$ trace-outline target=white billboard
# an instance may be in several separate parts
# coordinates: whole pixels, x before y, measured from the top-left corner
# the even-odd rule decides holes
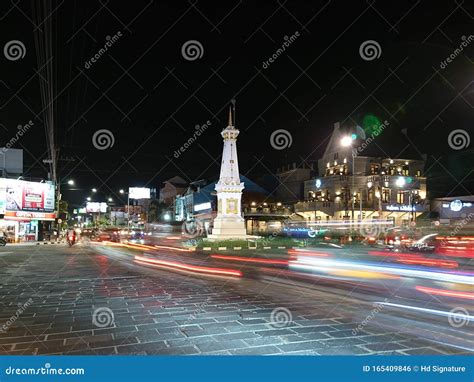
[[[4,213],[6,211],[25,211],[52,212],[55,208],[55,190],[53,182],[30,182],[21,180],[13,179],[0,178],[0,213]]]
[[[89,213],[106,213],[107,211],[107,203],[103,202],[87,202],[86,205],[86,212]]]
[[[150,199],[150,188],[134,187],[130,187],[129,190],[129,198],[132,199]]]

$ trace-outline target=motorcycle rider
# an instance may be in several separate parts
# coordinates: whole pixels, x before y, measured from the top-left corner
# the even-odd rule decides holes
[[[74,243],[75,245],[76,237],[76,233],[74,229],[69,229],[67,233],[67,241],[71,247]]]

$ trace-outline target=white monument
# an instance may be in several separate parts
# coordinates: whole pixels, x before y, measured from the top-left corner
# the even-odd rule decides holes
[[[228,126],[221,132],[224,142],[221,166],[220,177],[215,187],[217,192],[218,206],[218,212],[216,218],[214,219],[212,233],[208,238],[215,239],[243,239],[247,238],[245,223],[241,213],[241,200],[244,183],[240,182],[236,142],[239,134],[239,130],[235,128],[232,118],[232,113],[229,109],[229,119]]]

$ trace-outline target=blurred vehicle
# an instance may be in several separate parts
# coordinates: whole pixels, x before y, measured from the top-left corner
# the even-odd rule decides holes
[[[437,235],[438,234],[434,233],[432,234],[426,235],[422,237],[422,238],[411,243],[406,246],[408,250],[415,252],[424,252],[431,253],[435,251],[436,249],[436,241],[435,239]]]
[[[95,238],[96,238],[97,241],[101,241],[120,242],[120,233],[119,229],[115,228],[107,228],[103,230],[98,232]]]
[[[7,242],[6,238],[3,236],[1,237],[0,238],[0,246],[5,246]]]
[[[128,234],[128,240],[143,240],[144,238],[144,231],[138,230],[130,230]]]
[[[74,229],[72,229],[67,232],[67,234],[66,239],[69,246],[70,247],[71,247],[75,244],[76,240],[76,233]]]

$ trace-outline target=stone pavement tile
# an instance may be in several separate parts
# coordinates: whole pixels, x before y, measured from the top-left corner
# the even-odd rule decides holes
[[[328,335],[334,338],[339,338],[356,337],[360,337],[365,335],[369,335],[369,333],[367,333],[361,330],[362,331],[358,331],[354,334],[353,330],[341,330],[339,331],[331,331],[327,332]]]
[[[195,346],[203,353],[215,351],[227,350],[243,348],[247,348],[248,346],[246,343],[240,340],[231,340],[227,341],[211,341],[200,343]]]
[[[87,330],[83,331],[69,332],[58,333],[48,334],[46,337],[47,340],[73,338],[85,336],[89,336],[93,335],[93,331],[91,330]]]
[[[284,344],[277,345],[277,346],[281,351],[285,353],[287,352],[305,350],[315,350],[319,348],[322,348],[324,346],[318,341],[308,341],[304,342],[296,342]]]
[[[230,350],[230,353],[234,355],[264,355],[277,354],[281,354],[281,351],[275,346],[258,346],[256,347],[249,347],[247,348]]]
[[[285,338],[285,336],[278,337],[273,336],[273,337],[248,338],[242,340],[247,343],[250,347],[269,345],[273,345],[282,344],[286,343]]]
[[[292,330],[299,334],[308,333],[312,333],[323,332],[332,331],[335,329],[330,326],[324,325],[320,325],[322,326],[310,326],[298,327],[292,328]]]
[[[290,334],[295,334],[295,332],[293,330],[289,329],[271,329],[269,330],[265,330],[255,331],[255,333],[263,337],[268,336],[280,336]]]
[[[224,328],[229,332],[234,332],[249,331],[253,331],[266,330],[271,329],[271,327],[265,324],[247,325],[242,325],[238,324],[240,325],[234,325],[229,327],[227,326]]]
[[[101,335],[79,336],[78,336],[74,338],[69,338],[64,340],[64,345],[72,345],[83,342],[90,344],[90,343],[103,342],[112,341],[114,338],[112,334],[101,334]]]
[[[116,349],[115,347],[108,347],[106,348],[99,348],[87,350],[79,350],[71,351],[66,354],[71,355],[113,355],[117,354]]]
[[[396,334],[392,334],[388,333],[390,334],[370,335],[365,335],[361,337],[358,337],[367,343],[376,343],[395,342],[399,342],[403,341],[403,337],[399,336]]]
[[[371,351],[355,346],[343,346],[341,347],[326,347],[315,350],[317,354],[322,355],[362,355],[371,354]]]
[[[243,320],[238,320],[237,322],[243,325],[263,324],[268,323],[268,321],[263,319],[241,319]]]
[[[237,339],[245,339],[256,338],[260,338],[260,336],[252,332],[238,332],[234,333],[230,333],[215,335],[212,337],[217,341],[225,341]]]
[[[402,350],[403,355],[404,354],[411,355],[446,355],[446,353],[431,347],[422,347],[424,348],[410,349]]]
[[[310,319],[306,320],[292,320],[297,324],[303,326],[313,326],[311,327],[333,325],[334,321],[330,319]]]
[[[368,344],[364,344],[364,347],[370,350],[375,352],[379,352],[395,350],[402,350],[407,348],[408,347],[400,343],[394,342],[391,343],[382,343]]]
[[[224,334],[228,333],[224,330],[216,328],[210,328],[210,329],[203,330],[205,329],[189,331],[183,330],[181,331],[188,337],[209,336],[213,335]]]
[[[364,344],[366,343],[362,340],[358,338],[345,338],[339,339],[340,338],[336,339],[322,340],[326,346],[342,346],[355,345]]]
[[[38,336],[32,336],[28,335],[30,336],[14,337],[0,337],[0,345],[9,344],[27,343],[31,342],[40,341],[44,341],[46,336],[42,335]]]

